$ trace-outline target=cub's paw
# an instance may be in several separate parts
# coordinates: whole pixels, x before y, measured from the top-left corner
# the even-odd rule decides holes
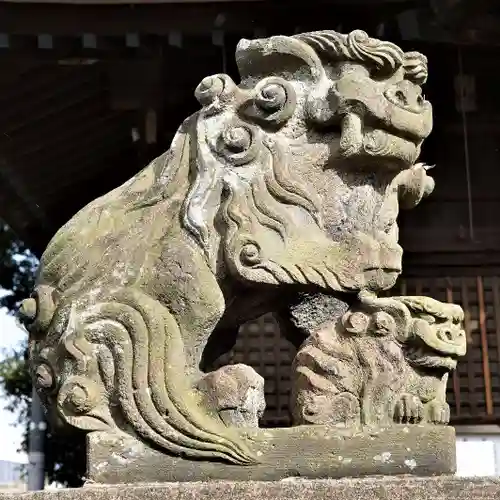
[[[396,404],[394,412],[394,421],[397,423],[409,423],[413,424],[420,423],[424,417],[424,406],[418,397],[410,394],[403,394]]]
[[[450,420],[450,408],[448,404],[444,402],[434,400],[429,402],[426,406],[427,420],[432,423],[439,425],[447,425]]]

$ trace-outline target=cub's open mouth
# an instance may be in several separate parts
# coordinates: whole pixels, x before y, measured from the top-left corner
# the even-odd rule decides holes
[[[423,344],[416,346],[407,346],[405,350],[408,361],[413,365],[422,368],[434,369],[439,368],[449,371],[454,370],[457,365],[458,358],[452,354],[444,355],[435,350],[430,347]]]

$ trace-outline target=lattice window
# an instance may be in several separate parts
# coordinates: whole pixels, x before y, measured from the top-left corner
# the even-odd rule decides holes
[[[236,344],[232,350],[220,357],[216,364],[216,368],[227,364],[244,363],[254,368],[265,380],[266,411],[261,421],[261,427],[281,427],[290,425],[290,417],[288,407],[290,388],[290,375],[291,365],[296,351],[293,345],[282,336],[277,323],[272,314],[267,314],[258,319],[247,323],[241,327]]]

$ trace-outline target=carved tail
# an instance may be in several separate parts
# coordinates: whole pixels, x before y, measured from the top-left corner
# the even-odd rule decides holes
[[[80,388],[82,379],[95,386],[96,375],[103,397],[94,399],[106,400],[99,424],[95,427],[101,429],[104,421],[117,425],[110,417],[109,408],[118,405],[125,420],[125,428],[132,428],[136,434],[162,450],[175,455],[200,459],[221,459],[237,464],[251,464],[257,461],[238,435],[205,413],[199,403],[193,390],[186,385],[184,347],[182,334],[175,319],[164,306],[154,299],[137,290],[121,289],[104,297],[77,313],[74,303],[70,314],[66,306],[66,329],[59,342],[74,361],[70,377],[62,377],[59,395],[68,393],[64,386],[69,384],[77,372]],[[76,425],[75,419],[67,419],[64,403],[58,396],[58,410],[71,424]],[[85,407],[87,413],[95,418],[100,411],[88,403]],[[87,418],[84,428],[88,430],[96,430],[89,427]]]

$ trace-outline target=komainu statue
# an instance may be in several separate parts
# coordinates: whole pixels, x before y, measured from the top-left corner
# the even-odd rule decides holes
[[[54,422],[59,421],[89,432],[89,478],[97,483],[130,480],[265,479],[402,473],[429,474],[448,473],[454,469],[454,432],[444,425],[450,419],[445,397],[446,378],[466,349],[461,308],[422,297],[383,298],[380,293],[391,288],[401,272],[402,250],[398,243],[398,211],[416,206],[435,187],[426,165],[417,161],[422,143],[432,129],[432,109],[420,90],[427,77],[427,58],[356,31],[344,36],[331,30],[239,42],[235,53],[242,82],[238,85],[225,73],[204,78],[194,92],[202,108],[182,123],[169,150],[124,184],[87,205],[56,233],[43,255],[34,295],[23,302],[20,313],[30,335],[31,368],[37,389]],[[291,411],[296,425],[289,428],[259,429],[258,422],[265,406],[263,378],[246,364],[225,366],[211,373],[204,369],[233,341],[239,325],[270,311],[289,317],[289,336],[299,349],[292,371]]]

